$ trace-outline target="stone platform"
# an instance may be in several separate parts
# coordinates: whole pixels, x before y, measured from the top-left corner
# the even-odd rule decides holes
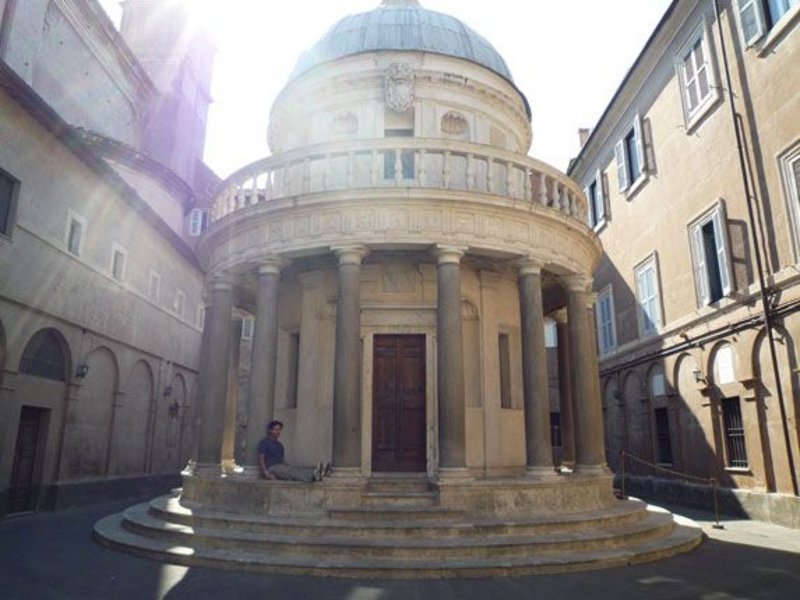
[[[540,478],[525,477],[491,480],[462,479],[435,483],[412,477],[376,477],[359,480],[332,477],[321,483],[269,482],[243,476],[216,478],[185,476],[183,492],[154,499],[97,522],[94,536],[102,544],[135,554],[179,564],[276,573],[369,578],[401,578],[478,577],[563,572],[625,565],[659,559],[693,549],[703,540],[701,530],[676,524],[670,512],[652,510],[637,500],[618,500],[613,496],[610,475],[575,475]]]

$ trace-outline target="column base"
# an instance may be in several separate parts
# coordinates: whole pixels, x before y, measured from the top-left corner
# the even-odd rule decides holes
[[[573,470],[576,474],[591,475],[611,475],[612,473],[608,466],[604,464],[591,465],[577,464]]]
[[[367,478],[364,475],[360,467],[336,467],[334,464],[331,474],[324,478],[334,481],[338,483],[358,483],[365,482]]]
[[[241,474],[244,468],[239,465],[232,459],[226,459],[221,462],[221,467],[224,473],[228,475],[237,474]]]
[[[525,476],[529,478],[541,480],[553,479],[557,478],[559,474],[554,467],[542,466],[526,466]]]
[[[474,481],[474,477],[467,467],[444,467],[438,469],[437,478],[438,482],[446,484],[449,483],[462,483],[470,481]]]
[[[188,466],[184,473],[190,476],[203,479],[216,479],[227,476],[221,463],[193,463],[192,465]]]

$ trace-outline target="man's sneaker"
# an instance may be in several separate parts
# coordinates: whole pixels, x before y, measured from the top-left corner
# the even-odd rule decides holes
[[[322,473],[323,477],[329,476],[332,472],[332,465],[330,462],[326,462],[323,464],[323,468]]]
[[[323,476],[324,466],[322,462],[318,463],[313,472],[313,481],[321,481]]]

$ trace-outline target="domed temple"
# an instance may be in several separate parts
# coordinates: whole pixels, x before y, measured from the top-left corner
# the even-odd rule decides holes
[[[701,540],[699,530],[676,525],[669,513],[648,511],[643,502],[616,499],[605,457],[591,286],[603,249],[587,223],[587,202],[580,188],[559,170],[527,156],[532,138],[530,107],[501,56],[487,41],[456,18],[425,9],[414,0],[386,0],[371,12],[345,17],[302,56],[272,108],[269,134],[270,156],[239,170],[222,183],[199,252],[207,277],[207,305],[201,358],[196,458],[185,472],[183,490],[99,522],[96,533],[105,543],[174,562],[258,570],[352,576],[415,577],[532,573],[618,565],[657,558],[693,548]],[[299,465],[331,460],[333,474],[318,484],[260,480],[256,449],[270,420],[282,420],[288,460]],[[248,383],[237,393],[240,310],[255,316]],[[243,468],[230,463],[237,402],[247,405]],[[551,319],[557,342],[557,394],[552,399],[545,326]],[[550,413],[558,413],[563,453],[555,465]]]

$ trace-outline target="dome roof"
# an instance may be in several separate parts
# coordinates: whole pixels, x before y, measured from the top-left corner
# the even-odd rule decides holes
[[[364,52],[387,50],[404,50],[429,52],[464,59],[484,66],[512,83],[513,79],[504,60],[488,41],[454,17],[422,8],[416,0],[384,0],[380,6],[370,11],[345,17],[333,26],[323,38],[302,55],[290,77],[290,81],[319,64]]]

